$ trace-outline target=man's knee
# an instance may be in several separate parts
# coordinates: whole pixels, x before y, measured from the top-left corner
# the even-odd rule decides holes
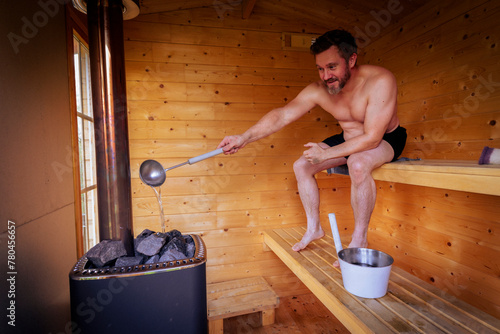
[[[371,175],[372,169],[370,164],[367,160],[360,156],[356,156],[352,155],[347,161],[348,166],[349,170],[349,174],[352,182],[361,182],[366,179],[366,177]]]
[[[315,174],[312,170],[312,165],[306,160],[304,156],[302,156],[294,162],[293,167],[294,172],[296,176],[296,177],[313,175]]]
[[[302,156],[294,162],[293,167],[295,174],[302,173],[306,168],[306,163],[308,163],[306,159]]]

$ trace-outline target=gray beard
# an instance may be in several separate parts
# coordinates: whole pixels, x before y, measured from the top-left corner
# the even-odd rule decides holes
[[[335,88],[336,87],[331,87],[327,86],[327,90],[330,95],[336,95],[343,89],[344,85],[339,85],[339,87]]]
[[[339,81],[339,85],[337,88],[328,86],[326,82],[325,81],[325,85],[329,94],[332,95],[336,95],[341,92],[344,87],[350,78],[351,77],[351,73],[349,69],[347,68],[345,69],[347,70],[345,76],[340,80]]]

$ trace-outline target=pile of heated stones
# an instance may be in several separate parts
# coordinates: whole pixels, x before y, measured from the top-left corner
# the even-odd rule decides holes
[[[139,234],[134,240],[134,256],[128,256],[121,240],[103,240],[87,252],[86,256],[89,261],[88,268],[101,268],[130,266],[182,260],[193,257],[195,252],[195,246],[194,241],[190,235],[183,235],[177,230],[173,230],[165,233],[155,232],[146,229]]]

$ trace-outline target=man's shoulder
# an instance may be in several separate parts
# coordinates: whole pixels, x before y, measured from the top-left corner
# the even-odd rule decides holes
[[[311,83],[304,88],[308,88],[312,90],[316,90],[319,89],[324,88],[324,85],[322,81],[321,80],[317,80],[317,81]]]
[[[358,69],[359,69],[359,75],[363,78],[366,87],[371,87],[383,84],[386,86],[396,86],[396,79],[393,73],[389,70],[383,67],[372,65],[366,64],[368,65],[360,65]]]
[[[361,76],[365,77],[366,80],[373,79],[392,78],[394,77],[393,73],[389,70],[383,67],[374,65],[367,64],[363,64],[358,66],[358,69]]]
[[[307,95],[312,97],[316,97],[326,92],[326,90],[325,86],[321,80],[320,80],[313,82],[308,85],[304,87],[303,92]]]

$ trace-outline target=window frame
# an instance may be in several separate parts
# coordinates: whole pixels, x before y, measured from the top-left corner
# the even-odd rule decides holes
[[[77,91],[76,82],[77,76],[75,72],[74,50],[75,46],[74,39],[76,37],[88,47],[88,33],[86,15],[77,11],[70,3],[66,5],[66,30],[68,70],[71,109],[71,130],[72,134],[73,170],[74,197],[75,209],[76,243],[78,257],[80,257],[93,245],[89,245],[84,232],[84,222],[83,215],[85,211],[82,204],[82,195],[95,189],[95,202],[97,207],[97,181],[95,180],[95,184],[89,187],[82,187],[80,161],[80,148],[78,132],[78,122],[81,117],[89,119],[89,117],[83,114],[78,111]],[[98,229],[96,225],[97,233],[95,243],[98,243]],[[95,220],[98,221],[97,208]]]

